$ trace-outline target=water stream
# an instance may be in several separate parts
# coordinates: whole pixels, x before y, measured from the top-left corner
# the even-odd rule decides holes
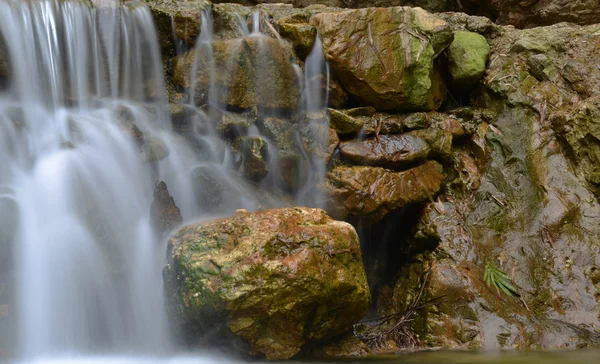
[[[109,1],[96,1],[93,8],[85,1],[42,0],[38,1],[5,0],[0,5],[0,34],[6,43],[11,67],[9,84],[0,93],[0,201],[13,207],[2,212],[14,215],[14,257],[17,285],[18,338],[14,356],[28,360],[68,356],[92,362],[95,355],[135,354],[149,357],[166,355],[173,352],[164,315],[161,270],[165,263],[166,242],[155,235],[150,225],[150,206],[156,181],[165,180],[186,221],[233,213],[238,208],[254,210],[265,205],[257,188],[245,182],[231,167],[234,156],[219,136],[200,127],[189,139],[173,132],[165,93],[159,45],[149,9],[138,2],[129,2],[122,6]],[[204,25],[197,47],[205,47],[213,39],[209,14],[204,12]],[[325,95],[318,95],[319,102],[305,94],[305,104],[323,108]],[[206,196],[208,184],[218,186],[221,193],[217,204],[212,196]],[[256,12],[249,36],[259,37],[259,16]],[[200,114],[196,122],[201,126],[209,121]],[[284,204],[278,198],[271,198],[270,205]],[[197,144],[202,145],[204,153],[198,153]],[[305,168],[312,170],[312,163],[304,163]],[[189,107],[202,108],[192,102]]]

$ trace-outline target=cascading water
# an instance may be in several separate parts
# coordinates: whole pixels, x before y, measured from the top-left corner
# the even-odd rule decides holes
[[[154,185],[159,180],[165,180],[186,221],[231,213],[237,208],[255,209],[266,206],[260,192],[243,180],[231,167],[235,162],[235,155],[214,131],[207,131],[212,107],[222,114],[229,112],[219,106],[217,90],[211,86],[207,100],[208,108],[194,103],[191,92],[189,107],[203,110],[186,137],[172,132],[167,110],[160,54],[151,15],[142,3],[130,2],[123,6],[116,2],[96,0],[95,7],[84,1],[41,0],[37,1],[6,0],[0,4],[0,36],[6,44],[11,70],[9,82],[0,94],[0,202],[15,206],[14,242],[18,289],[18,355],[25,358],[46,358],[50,355],[81,355],[115,353],[142,353],[149,355],[168,353],[171,348],[164,316],[161,272],[165,257],[165,242],[156,237],[150,224],[149,213]],[[326,96],[306,86],[301,107],[312,113],[325,114]],[[326,68],[318,45],[307,61],[305,83]],[[205,12],[197,49],[211,50],[212,31],[209,12]],[[298,194],[300,203],[320,178],[310,177]],[[317,162],[303,162],[314,177],[323,173]],[[258,37],[260,18],[256,12],[253,22],[251,37]],[[255,127],[250,127],[249,135],[261,133]],[[215,203],[214,187],[220,191]]]

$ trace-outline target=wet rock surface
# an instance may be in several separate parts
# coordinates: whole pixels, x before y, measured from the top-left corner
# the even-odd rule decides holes
[[[345,332],[366,313],[370,302],[370,296],[361,259],[360,245],[354,228],[346,223],[332,220],[322,210],[305,208],[287,208],[250,213],[240,212],[228,218],[186,226],[174,234],[169,242],[169,261],[164,273],[167,284],[169,307],[179,329],[184,330],[189,341],[198,341],[204,336],[238,337],[248,343],[250,354],[264,354],[269,359],[285,359],[297,354],[305,343],[334,337]]]
[[[447,23],[441,19],[419,8],[397,8],[370,8],[359,10],[349,10],[337,13],[324,13],[313,16],[310,21],[317,29],[322,40],[326,58],[344,88],[364,104],[373,106],[379,110],[435,110],[445,98],[438,81],[438,69],[433,59],[452,42],[452,33]]]
[[[293,109],[297,107],[299,92],[297,75],[292,65],[293,52],[289,44],[269,37],[252,37],[243,39],[221,40],[216,40],[197,49],[180,56],[174,60],[174,83],[178,86],[185,88],[194,87],[196,93],[195,97],[200,103],[208,97],[209,86],[213,85],[216,95],[216,101],[222,104],[244,109],[256,106],[279,109]],[[196,69],[197,73],[192,77],[192,69]]]
[[[361,141],[355,140],[341,142],[340,147],[341,154],[358,164],[380,166],[390,168],[398,168],[419,162],[425,160],[428,156],[431,150],[428,144],[423,139],[410,135],[405,134],[401,135],[383,135],[378,138],[373,138]]]
[[[183,221],[180,210],[176,205],[173,198],[169,192],[166,183],[163,181],[159,181],[155,187],[154,194],[154,199],[150,208],[151,214],[152,225],[160,234],[164,234],[170,232],[180,225]]]
[[[431,161],[403,172],[394,172],[383,168],[362,166],[347,167],[343,166],[336,167],[327,174],[326,187],[329,198],[326,202],[330,213],[337,218],[344,218],[350,215],[361,216],[368,222],[376,222],[390,212],[414,203],[418,203],[433,199],[437,194],[444,179],[441,167],[437,162]]]

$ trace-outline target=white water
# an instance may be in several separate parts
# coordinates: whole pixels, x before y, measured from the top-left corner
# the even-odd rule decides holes
[[[17,280],[18,346],[14,353],[24,360],[39,359],[46,362],[65,356],[74,362],[151,362],[172,352],[163,306],[161,270],[165,263],[165,242],[155,237],[149,222],[149,212],[156,180],[164,180],[186,220],[231,213],[237,208],[258,209],[257,193],[229,167],[232,156],[219,138],[199,132],[193,136],[208,152],[201,155],[181,137],[172,132],[164,94],[163,76],[157,38],[149,11],[139,3],[131,2],[122,7],[111,6],[111,1],[96,1],[98,8],[90,8],[86,1],[41,0],[37,1],[3,0],[0,4],[0,33],[7,44],[12,70],[8,88],[0,92],[0,197],[13,201],[18,209],[15,244]],[[149,140],[169,153],[159,161],[147,161]],[[326,105],[312,94],[305,94],[304,99],[312,111]],[[217,359],[208,356],[172,359],[166,362],[210,362]],[[130,136],[132,123],[144,133],[145,143],[142,147]],[[219,204],[214,204],[207,186],[203,182],[220,186]],[[212,40],[212,28],[204,26],[198,47]],[[321,67],[322,55],[316,55],[307,68]],[[254,13],[252,35],[258,31],[259,17]],[[130,354],[134,356],[99,357],[113,354]]]

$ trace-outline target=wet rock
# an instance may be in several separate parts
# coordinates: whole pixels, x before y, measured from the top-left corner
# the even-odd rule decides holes
[[[8,81],[10,68],[8,55],[8,51],[6,45],[2,36],[0,34],[0,88],[2,88],[4,84]]]
[[[143,160],[147,162],[154,162],[159,161],[169,156],[170,153],[169,150],[162,140],[156,137],[149,136],[145,136],[144,141],[141,147],[141,155]]]
[[[205,211],[209,213],[230,213],[243,205],[242,197],[237,193],[237,189],[229,181],[233,177],[225,172],[220,164],[206,164],[197,167],[193,170],[190,177],[196,203]]]
[[[275,179],[279,186],[289,191],[296,191],[304,182],[305,178],[303,166],[304,159],[300,152],[301,147],[298,143],[298,131],[295,125],[288,120],[283,118],[271,117],[262,117],[257,122],[257,126],[262,135],[272,140],[277,153],[274,157],[276,160],[277,168],[273,172]]]
[[[219,120],[216,125],[217,132],[229,138],[233,138],[246,135],[248,132],[248,128],[255,122],[255,118],[253,118],[249,115],[236,113],[224,112]]]
[[[206,98],[212,80],[217,101],[222,104],[243,109],[259,106],[264,108],[283,109],[296,109],[300,93],[298,84],[297,75],[291,62],[294,56],[291,47],[288,43],[271,38],[262,36],[239,39],[223,40],[216,40],[196,50],[177,57],[174,61],[174,83],[186,89],[195,85],[196,97],[198,103]],[[197,61],[197,72],[192,80],[190,71]]]
[[[175,129],[180,131],[189,129],[198,118],[198,109],[190,105],[179,103],[169,103],[169,110],[172,122]]]
[[[152,13],[161,47],[163,51],[163,55],[172,56],[177,47],[173,43],[173,36],[182,41],[189,47],[193,48],[196,39],[200,33],[201,22],[199,14],[201,10],[206,9],[210,6],[210,2],[203,0],[184,1],[178,0],[154,0],[152,1],[146,1],[146,3]]]
[[[269,157],[268,145],[263,138],[255,136],[249,136],[238,139],[238,142],[242,157],[241,171],[244,176],[245,177],[252,181],[259,181],[266,177],[269,172]]]
[[[443,161],[451,159],[452,151],[453,136],[452,133],[438,128],[430,128],[426,129],[417,130],[407,133],[407,135],[411,135],[425,141],[428,145],[430,149],[430,156]]]
[[[263,354],[269,359],[287,359],[297,354],[305,343],[324,340],[345,332],[366,313],[370,303],[370,296],[362,263],[358,237],[353,227],[346,223],[332,220],[322,210],[305,208],[287,208],[239,214],[227,218],[181,228],[169,241],[168,264],[163,272],[166,282],[170,318],[192,343],[205,336],[222,338],[221,344],[233,343],[239,337],[249,344],[248,352],[253,355]]]
[[[331,215],[341,219],[349,215],[359,216],[369,223],[374,223],[380,220],[389,213],[405,206],[416,203],[421,203],[433,199],[437,194],[444,179],[441,166],[437,162],[429,161],[421,165],[403,172],[395,172],[385,169],[376,167],[358,166],[351,167],[345,166],[336,167],[327,174],[325,187],[328,197],[326,202],[327,210]]]
[[[375,113],[372,117],[366,118],[362,132],[366,135],[383,134],[399,134],[409,130],[426,128],[429,124],[429,116],[425,113],[399,114]]]
[[[339,83],[334,76],[330,74],[330,78],[328,79],[323,75],[319,75],[308,80],[310,88],[320,90],[322,95],[328,94],[328,106],[330,107],[339,109],[344,107],[347,98],[347,94]]]
[[[372,352],[367,345],[356,337],[353,333],[348,333],[323,344],[302,352],[301,356],[306,357],[311,359],[320,358],[326,359],[339,358],[360,357],[368,355]]]
[[[246,24],[244,25],[249,27],[248,31],[251,31],[251,25],[248,24],[248,20],[251,16],[253,9],[246,4],[230,3],[219,3],[213,5],[212,9],[213,25],[213,34],[216,39],[232,39],[242,37],[243,35],[240,31],[241,22]]]
[[[596,131],[599,107],[596,95],[600,92],[600,69],[591,67],[597,63],[598,40],[588,36],[598,27],[558,24],[550,27],[522,30],[506,28],[504,33],[490,41],[492,52],[483,83],[472,101],[492,112],[491,117],[478,124],[469,144],[454,151],[450,182],[444,188],[445,194],[427,206],[417,225],[417,233],[408,245],[427,253],[413,257],[411,267],[402,272],[394,290],[395,309],[402,309],[419,288],[413,277],[429,276],[425,297],[447,296],[449,301],[419,314],[419,324],[413,327],[426,346],[453,348],[565,348],[597,346],[600,342],[597,331],[600,326],[598,311],[599,287],[596,272],[599,266],[600,247],[595,242],[600,232],[597,221],[600,211],[597,188],[594,182],[597,163]],[[487,262],[491,262],[507,273],[520,297],[512,297],[489,286],[482,280]],[[483,116],[475,109],[466,109],[452,115],[473,121]]]
[[[486,40],[483,36],[476,33],[460,31],[454,32],[454,39],[447,51],[449,66],[449,70],[453,87],[462,89],[472,87],[480,80],[484,73],[490,52],[490,48]]]
[[[333,109],[328,109],[329,113],[330,121],[330,126],[340,135],[350,135],[359,133],[363,127],[364,123],[364,120],[352,117],[347,114],[337,110]]]
[[[553,123],[561,132],[569,146],[574,159],[576,160],[578,169],[582,172],[586,179],[594,188],[596,194],[600,195],[600,171],[597,166],[600,165],[600,95],[591,98],[580,104],[564,117],[557,117],[553,119]]]
[[[416,136],[405,134],[400,135],[382,135],[377,138],[372,138],[364,140],[356,140],[344,141],[340,143],[340,151],[343,156],[358,164],[378,166],[395,169],[422,161],[428,157],[431,150],[427,142]]]
[[[166,183],[163,181],[159,181],[155,187],[153,200],[150,208],[152,225],[159,234],[164,234],[171,231],[180,225],[183,221],[179,208],[176,205],[173,198],[169,192]]]
[[[487,16],[479,16],[469,15],[463,12],[448,12],[446,13],[441,13],[435,14],[443,19],[449,24],[453,31],[465,31],[477,33],[482,35],[488,39],[494,38],[501,35],[504,31],[503,27],[497,24]]]
[[[339,138],[335,130],[325,125],[313,124],[305,127],[302,131],[302,139],[304,150],[311,155],[315,156],[325,164],[329,163],[335,151],[338,147],[340,143]]]
[[[281,36],[291,42],[298,56],[302,59],[306,58],[313,48],[317,34],[316,28],[309,23],[309,17],[304,14],[297,14],[279,19],[277,23],[279,27],[279,32]]]
[[[359,107],[346,110],[346,114],[353,117],[361,116],[370,117],[374,116],[376,113],[376,109],[372,107],[368,106],[364,107]]]
[[[322,40],[326,59],[346,91],[357,98],[361,103],[373,106],[380,110],[429,110],[436,109],[444,99],[440,84],[437,66],[434,61],[437,55],[452,42],[452,33],[447,23],[441,19],[419,8],[397,8],[372,8],[357,10],[350,10],[337,13],[324,13],[313,16],[310,21],[317,29]]]

